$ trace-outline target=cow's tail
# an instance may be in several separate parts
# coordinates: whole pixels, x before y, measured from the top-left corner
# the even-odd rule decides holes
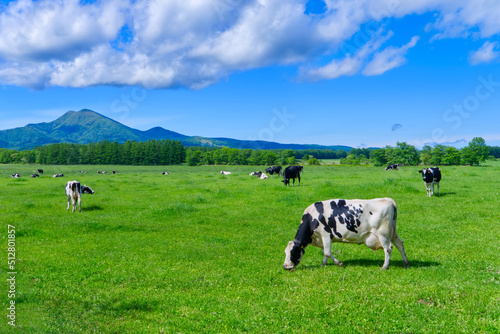
[[[390,234],[391,240],[393,240],[398,237],[396,229],[397,217],[397,206],[394,200],[392,200],[393,210],[393,215],[391,223],[391,236]]]

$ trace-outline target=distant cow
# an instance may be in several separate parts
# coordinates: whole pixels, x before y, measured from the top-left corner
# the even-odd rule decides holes
[[[256,172],[253,172],[248,175],[253,176],[255,176],[260,178],[260,177],[262,174],[262,172],[260,171]]]
[[[66,194],[68,201],[67,211],[68,209],[69,211],[70,203],[70,199],[72,202],[73,208],[72,212],[74,212],[76,208],[76,207],[78,203],[79,208],[79,212],[81,212],[81,195],[84,193],[90,194],[94,194],[94,191],[89,187],[85,185],[81,186],[80,182],[75,180],[73,181],[68,181],[66,187]]]
[[[169,175],[169,173],[165,171],[161,173],[163,174],[161,175]]]
[[[232,173],[228,171],[221,171],[220,174],[227,175],[231,175]]]
[[[43,170],[41,169],[36,170],[38,171],[38,173],[43,175]]]
[[[14,178],[19,178],[20,176],[20,174],[16,173],[14,174],[12,174],[11,177]]]
[[[385,171],[390,170],[399,170],[399,164],[389,164],[385,169]]]
[[[103,171],[97,171],[97,173],[101,174],[105,174],[107,172]]]
[[[292,185],[294,185],[295,179],[296,178],[298,178],[298,183],[300,187],[300,174],[303,170],[303,166],[289,166],[284,169],[283,175],[284,179],[283,181],[285,185],[289,185],[290,181],[291,178],[293,181]]]
[[[58,177],[62,177],[65,175],[63,174],[56,174],[52,176],[55,178]]]
[[[31,178],[35,178],[41,176],[39,174],[35,173],[31,175]]]
[[[115,174],[117,172],[113,170],[112,173]]]
[[[393,242],[401,254],[405,269],[408,263],[403,244],[396,231],[397,208],[393,198],[380,198],[368,200],[350,200],[334,199],[315,203],[306,208],[294,240],[289,242],[285,250],[286,257],[283,267],[288,270],[293,269],[300,263],[306,247],[310,244],[323,249],[323,266],[327,264],[329,257],[337,266],[343,266],[342,262],[336,259],[331,252],[332,242],[363,244],[375,251],[379,249],[384,249],[385,259],[382,269],[388,269]]]
[[[274,174],[281,175],[282,166],[271,166],[264,171],[269,174],[273,177]]]
[[[422,174],[422,177],[425,183],[427,194],[430,198],[433,194],[434,190],[434,185],[437,185],[438,193],[439,196],[439,183],[441,179],[441,172],[439,168],[437,167],[433,167],[431,168],[424,169],[417,171]]]

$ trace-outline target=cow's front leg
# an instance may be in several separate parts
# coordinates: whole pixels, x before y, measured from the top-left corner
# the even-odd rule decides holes
[[[343,267],[343,263],[336,259],[331,252],[331,247],[332,243],[330,238],[328,237],[323,239],[323,249],[324,257],[323,259],[322,266],[326,266],[329,258],[333,261],[335,265],[337,265],[341,267]]]

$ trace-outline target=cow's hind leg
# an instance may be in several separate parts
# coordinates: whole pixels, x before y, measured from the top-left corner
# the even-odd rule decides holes
[[[404,267],[407,268],[408,268],[409,262],[406,255],[404,248],[402,238],[401,240],[397,233],[396,232],[394,238],[393,242],[395,246],[396,246],[402,257]]]
[[[324,256],[322,266],[326,266],[329,258],[333,261],[335,265],[337,265],[341,267],[343,267],[343,263],[336,259],[331,252],[331,247],[332,243],[330,237],[323,239],[323,250]]]
[[[67,206],[67,210],[69,210],[70,206],[71,197],[69,196],[67,196],[67,200],[68,202]]]
[[[389,266],[392,249],[392,244],[390,240],[382,236],[378,236],[381,244],[384,250],[385,258],[384,263],[382,267],[382,269],[388,269]]]

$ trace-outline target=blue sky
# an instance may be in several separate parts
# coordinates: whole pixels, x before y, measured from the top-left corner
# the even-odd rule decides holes
[[[19,127],[31,123],[52,121],[69,110],[91,109],[131,127],[144,130],[157,126],[188,135],[268,140],[284,143],[343,145],[358,147],[394,145],[402,140],[418,147],[431,143],[464,146],[474,137],[483,137],[489,145],[500,145],[500,19],[500,2],[489,0],[468,1],[454,0],[380,0],[322,1],[290,0],[286,2],[271,0],[137,0],[133,1],[20,0],[0,2],[0,129]]]

